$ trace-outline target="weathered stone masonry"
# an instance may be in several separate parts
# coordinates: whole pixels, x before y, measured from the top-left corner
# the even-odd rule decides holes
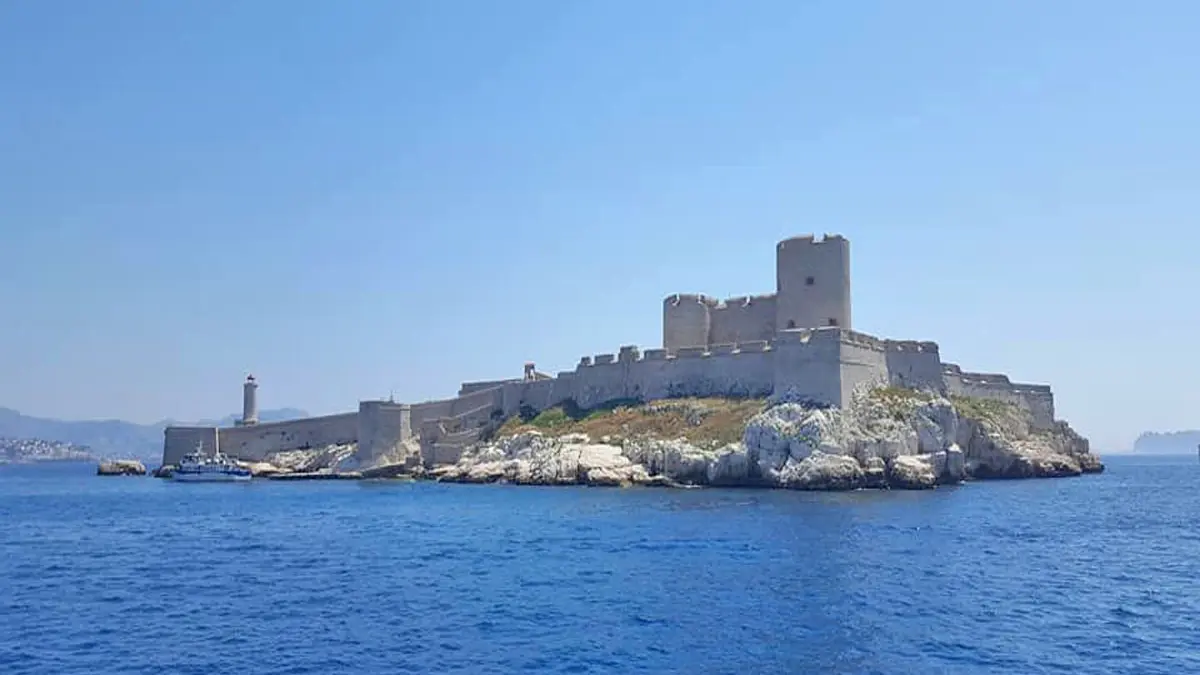
[[[271,452],[341,443],[358,443],[358,459],[366,461],[395,452],[401,444],[419,434],[422,459],[427,465],[455,461],[464,447],[505,419],[522,411],[540,411],[570,401],[585,409],[616,400],[648,400],[686,396],[766,396],[787,390],[823,404],[842,406],[859,385],[886,384],[1007,401],[1030,411],[1037,427],[1054,426],[1053,394],[1048,386],[1012,383],[1005,375],[967,372],[942,360],[935,342],[886,340],[851,330],[849,243],[843,236],[795,237],[776,245],[776,293],[719,300],[697,294],[672,294],[663,301],[663,346],[643,351],[630,344],[613,353],[584,356],[573,370],[548,377],[527,364],[523,378],[463,384],[456,398],[412,404],[364,400],[354,413],[259,424],[252,377],[247,382],[243,418],[234,428],[170,427],[165,432],[163,462],[172,464],[201,442],[243,459],[256,460]]]

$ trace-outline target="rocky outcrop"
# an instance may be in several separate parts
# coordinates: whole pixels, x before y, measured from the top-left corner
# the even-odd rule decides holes
[[[265,478],[288,472],[287,469],[282,468],[268,462],[243,462],[239,461],[237,465],[250,470],[252,478]]]
[[[145,466],[140,461],[134,460],[111,460],[98,463],[97,469],[97,475],[106,476],[117,476],[134,475],[141,476],[147,473]]]
[[[275,473],[310,473],[322,470],[328,470],[337,472],[358,470],[359,466],[356,457],[357,443],[322,446],[317,448],[281,451],[270,453],[263,457],[257,464],[269,465],[279,470]]]
[[[998,402],[947,398],[915,391],[884,389],[858,392],[845,409],[815,408],[783,396],[775,400],[746,424],[741,442],[709,445],[678,439],[634,438],[603,438],[598,442],[580,433],[553,437],[532,430],[467,449],[456,464],[431,468],[430,477],[443,481],[479,483],[502,482],[541,485],[587,484],[600,486],[661,485],[760,486],[804,490],[847,490],[863,488],[924,489],[974,478],[1023,478],[1068,476],[1104,470],[1101,462],[1089,451],[1087,442],[1062,421],[1052,429],[1034,429],[1025,411]]]
[[[418,468],[408,463],[390,463],[368,468],[361,471],[361,476],[365,479],[411,479],[420,475]]]

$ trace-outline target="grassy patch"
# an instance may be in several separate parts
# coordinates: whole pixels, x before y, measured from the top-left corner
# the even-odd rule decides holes
[[[533,415],[516,416],[507,420],[497,432],[497,436],[507,436],[529,430],[536,430],[555,436],[571,433],[583,433],[594,439],[609,436],[633,438],[646,437],[669,439],[683,437],[694,443],[720,445],[741,440],[747,421],[764,408],[765,401],[760,399],[682,398],[641,403],[624,401],[613,402],[594,409],[582,410],[572,405],[555,407]]]
[[[917,390],[893,386],[875,388],[869,393],[870,397],[881,404],[892,418],[898,421],[906,421],[916,407],[931,400],[931,394]]]
[[[961,416],[982,421],[999,422],[1001,419],[1015,415],[1019,415],[1020,411],[1018,407],[1013,404],[998,400],[958,395],[952,395],[950,398],[953,405]]]

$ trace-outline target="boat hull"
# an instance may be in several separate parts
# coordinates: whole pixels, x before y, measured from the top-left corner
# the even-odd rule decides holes
[[[194,473],[190,472],[181,473],[177,471],[172,475],[172,480],[180,482],[241,482],[250,481],[252,476],[249,472],[243,473],[201,472]]]

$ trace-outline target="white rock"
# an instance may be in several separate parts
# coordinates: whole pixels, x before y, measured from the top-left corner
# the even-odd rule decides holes
[[[707,482],[711,485],[725,485],[729,486],[746,485],[755,482],[756,475],[754,471],[757,467],[750,457],[745,446],[740,443],[725,445],[707,465]]]
[[[808,490],[847,490],[862,487],[863,471],[857,460],[850,456],[830,454],[817,451],[800,460],[790,459],[778,473],[779,484],[785,487]]]
[[[894,458],[888,463],[889,473],[889,485],[894,488],[905,489],[925,489],[934,487],[937,483],[937,475],[931,455],[902,455]]]

